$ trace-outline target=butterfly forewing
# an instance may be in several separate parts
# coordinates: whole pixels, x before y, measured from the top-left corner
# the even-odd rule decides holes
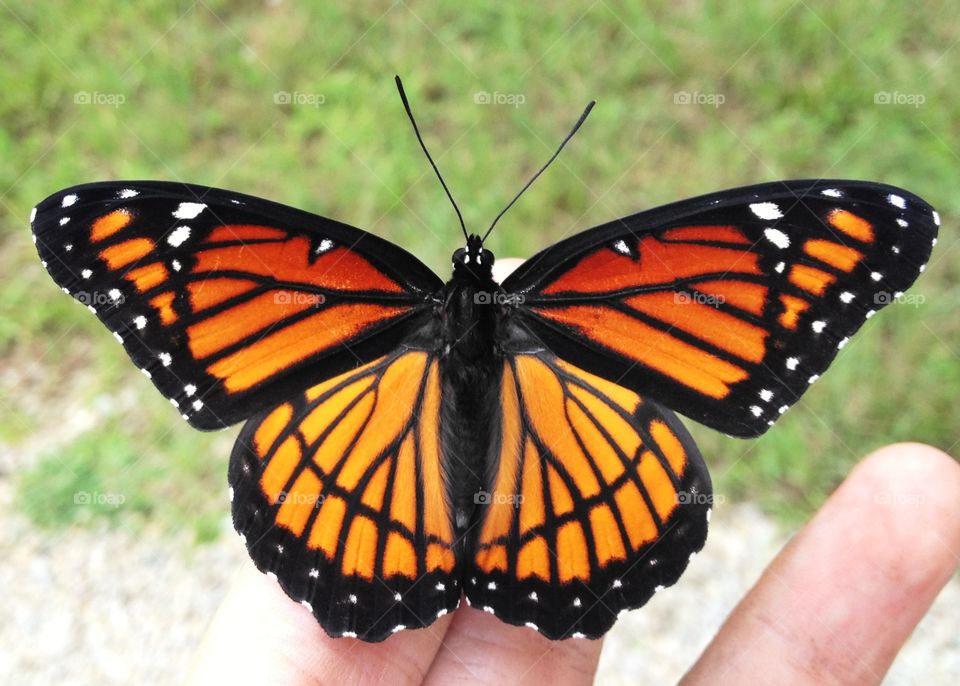
[[[38,204],[32,222],[38,250],[46,268],[61,287],[97,314],[143,371],[195,427],[209,429],[232,424],[317,381],[393,350],[423,315],[430,295],[443,284],[413,256],[379,238],[337,222],[253,197],[202,187],[160,182],[114,182],[69,188]],[[322,370],[319,376],[303,376],[304,369]]]
[[[782,182],[733,190],[682,202],[628,217],[574,236],[531,258],[502,284],[521,304],[515,312],[545,345],[560,356],[710,426],[738,436],[762,434],[815,381],[862,323],[908,288],[923,269],[936,238],[940,218],[925,201],[901,189],[871,183],[827,180]]]

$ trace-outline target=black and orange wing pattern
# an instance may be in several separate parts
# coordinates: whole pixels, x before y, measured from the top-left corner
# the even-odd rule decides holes
[[[748,436],[762,434],[819,377],[853,333],[878,310],[898,297],[923,270],[937,236],[939,216],[925,201],[901,188],[866,182],[820,180],[770,183],[707,195],[627,217],[573,236],[533,256],[502,284],[519,305],[514,315],[557,355],[707,425],[733,435]]]
[[[501,425],[495,474],[485,498],[487,504],[474,545],[472,569],[465,570],[464,589],[470,604],[513,624],[530,626],[553,640],[574,637],[598,638],[612,626],[621,612],[644,605],[653,594],[675,582],[705,541],[712,497],[709,474],[692,439],[673,414],[628,389],[605,380],[541,350],[515,354],[505,361],[501,383]]]
[[[133,360],[192,425],[209,430],[233,424],[319,381],[302,372],[319,364],[328,377],[388,353],[429,315],[430,297],[443,283],[415,257],[378,237],[332,220],[247,195],[178,183],[131,181],[89,184],[60,191],[37,205],[30,221],[42,263],[64,290],[92,310],[123,345]]]
[[[438,358],[426,350],[404,348],[313,387],[297,397],[248,421],[234,448],[229,471],[234,523],[258,569],[276,578],[287,594],[309,608],[330,635],[355,637],[377,642],[400,630],[426,626],[458,606],[461,592],[439,435],[441,388]]]

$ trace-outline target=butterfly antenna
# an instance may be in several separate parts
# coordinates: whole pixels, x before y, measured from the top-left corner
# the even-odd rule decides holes
[[[522,195],[551,164],[559,155],[565,146],[576,133],[582,125],[596,103],[593,99],[587,106],[571,130],[563,140],[557,149],[548,160],[532,177],[520,190],[495,218],[486,232],[483,236],[482,240],[486,240],[489,235],[502,216],[513,206]]]
[[[421,147],[436,174],[458,217],[464,237],[468,240],[468,233],[466,229],[462,214],[455,200],[445,182],[436,164],[430,154],[426,146],[414,117],[402,84],[400,77],[396,75],[395,80],[401,99],[405,109]]]

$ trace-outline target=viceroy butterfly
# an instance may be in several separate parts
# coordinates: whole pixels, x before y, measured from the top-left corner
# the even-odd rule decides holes
[[[443,178],[467,243],[453,254],[453,277],[445,283],[415,257],[387,241],[343,223],[240,193],[178,183],[135,181],[92,183],[59,191],[36,206],[30,220],[40,259],[61,288],[86,304],[122,344],[134,362],[192,426],[209,431],[246,420],[228,467],[234,523],[258,568],[277,579],[287,595],[309,608],[328,634],[379,641],[404,628],[424,627],[466,601],[512,624],[531,626],[549,638],[600,637],[624,610],[642,606],[653,594],[677,581],[706,538],[712,484],[699,451],[671,409],[730,435],[761,435],[807,390],[862,323],[914,282],[935,244],[940,217],[924,200],[896,187],[862,181],[810,180],[772,182],[693,198],[612,221],[557,243],[530,258],[500,285],[492,277],[493,255],[477,234],[469,234]],[[553,160],[588,115],[592,102],[557,151],[507,206],[504,212]],[[425,153],[426,149],[397,78],[404,104]]]

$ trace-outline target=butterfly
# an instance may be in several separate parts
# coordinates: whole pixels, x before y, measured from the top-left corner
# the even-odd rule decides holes
[[[552,639],[602,636],[622,613],[676,582],[705,541],[712,499],[711,480],[701,454],[673,410],[729,435],[760,436],[808,389],[863,322],[912,284],[928,260],[941,220],[929,204],[905,190],[873,182],[796,179],[722,191],[623,217],[567,238],[528,259],[500,284],[493,279],[494,256],[460,219],[466,244],[453,253],[452,277],[445,282],[402,248],[344,223],[240,193],[180,183],[131,181],[84,184],[55,193],[35,207],[30,223],[41,260],[57,284],[90,309],[189,424],[207,431],[246,421],[232,452],[228,474],[234,523],[256,565],[310,611],[329,634],[378,642],[405,628],[424,627],[466,602],[514,625],[525,625]],[[403,102],[424,151],[430,157],[401,87]],[[585,119],[589,106],[553,158]]]

